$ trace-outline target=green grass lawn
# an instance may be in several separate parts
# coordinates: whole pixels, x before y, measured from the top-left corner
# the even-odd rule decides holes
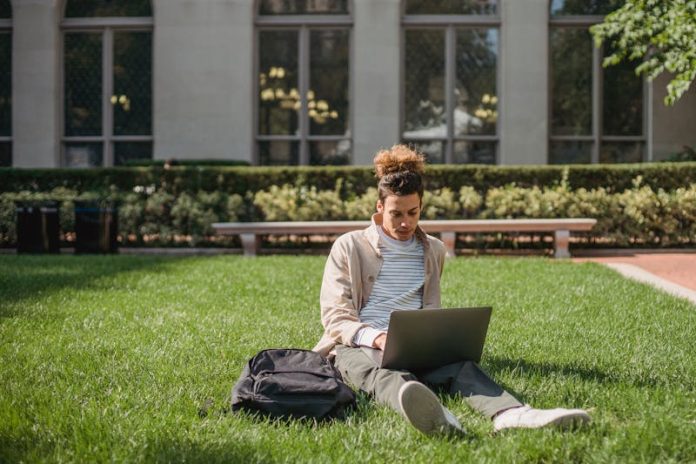
[[[494,436],[490,421],[470,411],[461,399],[443,398],[469,431],[465,439],[428,438],[419,434],[395,413],[363,396],[346,421],[326,424],[270,422],[226,411],[230,391],[246,360],[261,349],[272,347],[312,347],[320,335],[318,296],[325,257],[262,257],[248,260],[238,256],[206,258],[31,256],[0,256],[0,462],[36,461],[197,462],[478,462],[695,462],[696,454],[696,306],[625,279],[598,265],[535,259],[460,258],[448,261],[443,278],[443,305],[493,305],[494,311],[482,365],[490,374],[523,401],[538,407],[579,407],[591,410],[593,424],[579,431],[515,430]],[[209,403],[207,417],[199,417],[200,406]]]

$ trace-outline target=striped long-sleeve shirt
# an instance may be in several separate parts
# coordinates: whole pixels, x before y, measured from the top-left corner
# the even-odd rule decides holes
[[[421,309],[423,304],[422,300],[425,275],[424,266],[423,247],[421,243],[413,237],[408,241],[400,241],[387,236],[380,226],[372,225],[380,230],[380,243],[379,247],[383,257],[383,263],[367,302],[360,312],[360,321],[370,325],[358,331],[353,340],[354,345],[372,346],[374,339],[379,335],[387,330],[391,312],[395,310]]]

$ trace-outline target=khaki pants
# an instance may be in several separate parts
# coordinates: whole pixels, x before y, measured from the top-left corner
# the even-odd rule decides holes
[[[513,407],[522,406],[520,402],[494,382],[477,364],[471,361],[462,361],[431,370],[416,373],[400,370],[384,369],[365,351],[371,348],[356,348],[338,345],[336,349],[335,365],[342,375],[345,382],[373,396],[379,402],[388,405],[398,412],[401,412],[398,401],[398,392],[403,384],[411,380],[417,380],[432,388],[455,395],[460,394],[473,409],[491,418],[500,411]]]

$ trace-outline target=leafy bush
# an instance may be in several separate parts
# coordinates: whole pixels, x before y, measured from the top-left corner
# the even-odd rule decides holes
[[[192,245],[197,245],[204,240],[204,237],[215,234],[211,224],[220,221],[220,212],[226,210],[221,193],[216,192],[212,193],[200,192],[195,196],[185,193],[178,196],[171,210],[172,224],[178,233],[191,236],[190,241]]]
[[[365,193],[345,202],[346,218],[349,220],[365,220],[370,219],[375,210],[378,197],[378,190],[374,187],[369,187]]]
[[[689,188],[684,188],[678,189],[671,194],[670,210],[674,218],[680,223],[680,233],[681,237],[686,237],[692,243],[696,243],[696,185],[693,185]]]
[[[607,238],[619,246],[638,242],[657,245],[692,243],[696,242],[696,184],[671,192],[642,185],[642,179],[639,175],[634,181],[632,189],[613,194],[602,188],[594,190],[581,189],[570,191],[565,184],[554,188],[541,188],[523,189],[514,185],[489,190],[486,197],[486,208],[482,216],[490,218],[529,218],[588,217],[597,219],[597,224],[591,232],[591,236]]]
[[[133,160],[127,160],[123,165],[130,167],[142,167],[157,166],[162,167],[167,166],[171,167],[178,166],[248,166],[250,165],[249,161],[217,159],[172,159],[168,160],[142,159],[135,159]]]
[[[21,201],[46,201],[51,200],[59,202],[59,219],[60,229],[62,233],[69,232],[74,230],[74,199],[80,199],[75,192],[63,187],[59,187],[49,192],[35,192],[23,191],[16,193],[8,193],[0,195],[0,246],[5,246],[16,243],[16,202]]]
[[[344,204],[340,197],[339,192],[342,184],[338,181],[334,190],[317,191],[316,187],[294,186],[287,184],[280,187],[273,186],[267,191],[263,190],[255,193],[253,203],[262,213],[265,221],[298,221],[327,220],[340,220],[346,217]]]
[[[192,245],[196,246],[204,243],[206,239],[214,234],[211,223],[234,221],[239,220],[238,212],[243,211],[244,199],[239,195],[229,195],[219,192],[208,193],[201,190],[195,194],[183,193],[175,197],[167,192],[137,189],[136,192],[127,194],[123,197],[119,211],[120,232],[126,237],[131,237],[138,243],[143,243],[145,237],[154,238],[161,243],[168,243],[185,239]]]
[[[483,198],[473,187],[467,186],[463,186],[459,191],[459,200],[462,210],[462,216],[466,218],[472,218],[477,216],[483,204]]]
[[[641,179],[637,178],[635,182],[635,189],[617,194],[617,200],[624,213],[622,227],[624,234],[644,240],[650,243],[659,244],[665,242],[678,242],[680,237],[685,233],[688,238],[690,226],[687,221],[680,221],[676,214],[678,210],[688,213],[696,210],[696,206],[680,203],[677,194],[671,194],[661,189],[654,191],[650,186],[640,186]],[[689,192],[695,189],[693,185]]]
[[[129,192],[138,186],[150,186],[176,195],[183,193],[195,194],[200,191],[245,195],[247,191],[256,192],[284,185],[315,187],[317,191],[334,190],[338,179],[343,180],[339,194],[342,200],[349,200],[364,193],[375,184],[373,168],[360,166],[288,167],[263,167],[193,166],[175,166],[168,170],[161,166],[82,169],[34,169],[0,168],[0,192],[17,192],[21,191],[46,192],[60,186],[79,192],[104,192],[114,188],[121,192]],[[483,195],[491,188],[501,188],[512,183],[523,188],[556,186],[565,174],[567,185],[573,190],[604,188],[613,193],[632,188],[631,180],[642,175],[644,186],[671,191],[696,183],[696,162],[606,165],[536,166],[434,165],[429,166],[426,172],[426,190],[432,191],[446,187],[458,193],[462,187],[471,187]]]
[[[24,192],[0,194],[0,246],[10,246],[16,242],[15,200],[58,200],[60,204],[60,225],[65,240],[74,230],[74,200],[116,201],[119,206],[119,227],[123,243],[174,244],[186,242],[191,246],[212,243],[213,231],[210,225],[215,222],[258,220],[276,221],[367,220],[374,213],[378,190],[371,186],[362,194],[354,193],[345,201],[340,198],[347,195],[345,185],[339,180],[331,190],[320,190],[315,187],[286,184],[244,195],[202,191],[174,194],[153,185],[137,186],[130,192],[81,192],[60,187],[47,192]],[[424,195],[423,219],[448,218],[533,218],[592,217],[598,221],[592,232],[584,234],[592,240],[621,246],[635,244],[664,246],[696,243],[696,183],[671,191],[650,187],[641,176],[634,178],[630,189],[618,192],[603,188],[591,189],[571,189],[565,175],[553,186],[527,188],[514,184],[489,189],[484,196],[471,186],[464,186],[457,192],[449,188],[438,189]]]
[[[426,190],[423,196],[422,217],[426,219],[445,219],[453,217],[457,217],[460,215],[461,205],[455,198],[455,193],[449,188],[445,187],[431,192]]]
[[[119,232],[125,237],[125,241],[132,237],[136,243],[142,243],[143,237],[141,227],[145,221],[145,198],[141,195],[137,193],[129,193],[122,197],[122,202],[119,208],[118,214],[119,222]]]

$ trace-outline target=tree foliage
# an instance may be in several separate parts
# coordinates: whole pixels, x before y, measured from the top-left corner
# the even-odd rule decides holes
[[[591,28],[597,47],[606,41],[611,45],[612,53],[605,58],[603,63],[604,67],[626,61],[641,59],[641,63],[635,68],[636,74],[646,74],[651,81],[665,70],[674,76],[667,86],[668,94],[665,98],[665,104],[672,105],[686,91],[696,76],[696,0],[627,0],[623,6],[606,16],[604,22]]]

